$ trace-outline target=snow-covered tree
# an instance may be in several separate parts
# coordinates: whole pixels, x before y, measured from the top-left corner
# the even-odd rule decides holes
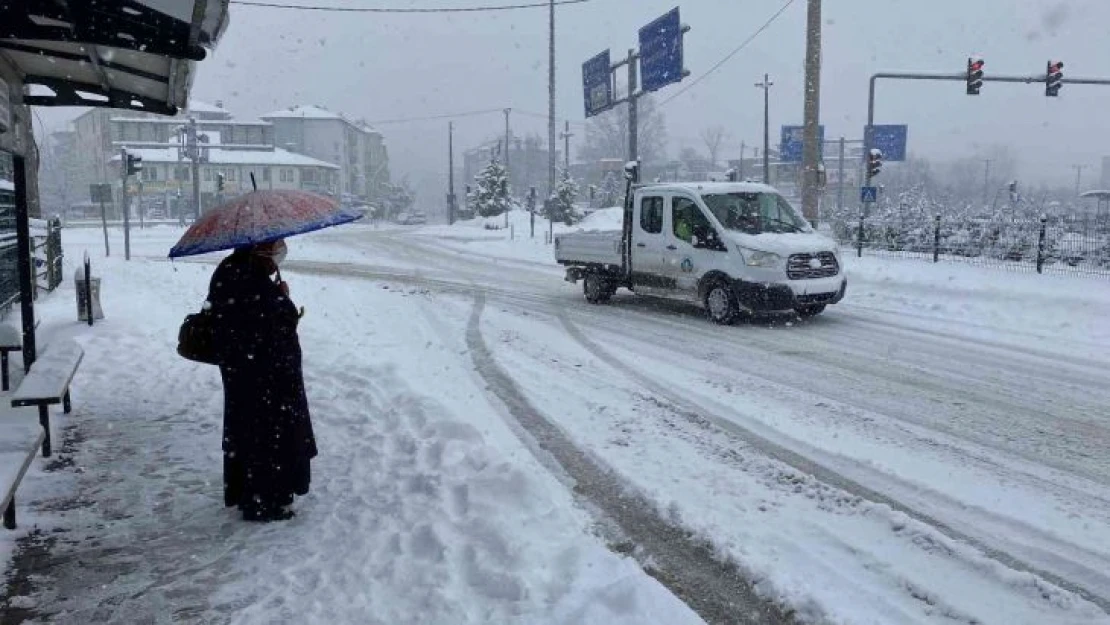
[[[623,191],[621,181],[615,173],[609,172],[604,177],[597,195],[598,201],[600,207],[611,207],[621,204],[621,196]]]
[[[476,176],[476,187],[474,191],[474,206],[479,216],[488,217],[500,215],[510,210],[510,187],[504,166],[494,159]]]
[[[568,171],[564,169],[555,190],[548,203],[548,218],[553,221],[562,222],[568,225],[575,223],[579,217],[575,205],[579,189],[577,184]]]

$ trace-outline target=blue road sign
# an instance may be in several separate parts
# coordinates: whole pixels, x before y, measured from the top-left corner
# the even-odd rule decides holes
[[[612,105],[613,93],[611,75],[610,52],[608,49],[583,63],[583,82],[585,110],[585,116],[590,117],[609,109]]]
[[[780,158],[780,162],[801,162],[803,159],[803,126],[791,126],[783,125],[781,131]],[[824,126],[820,124],[819,129],[819,153],[823,153],[824,143]]]
[[[877,187],[873,186],[860,186],[860,203],[875,203],[877,200]]]
[[[639,34],[641,85],[644,92],[655,91],[667,85],[681,81],[683,77],[683,38],[678,6],[640,29]]]
[[[865,139],[869,148],[876,148],[882,151],[884,161],[904,161],[906,157],[907,137],[908,125],[872,125],[869,129],[865,127]]]

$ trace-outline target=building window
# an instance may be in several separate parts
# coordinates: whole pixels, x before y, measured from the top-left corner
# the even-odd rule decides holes
[[[265,182],[269,182],[271,179],[271,173],[269,167],[264,167],[266,168],[262,168],[262,180]]]
[[[213,180],[212,171],[210,168],[203,168],[203,180],[209,182]]]
[[[230,169],[226,171],[225,179],[228,181],[236,181],[236,171],[238,171],[234,169]]]

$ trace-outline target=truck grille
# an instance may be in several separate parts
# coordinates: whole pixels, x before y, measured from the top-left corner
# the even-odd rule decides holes
[[[824,278],[839,275],[839,266],[834,254],[830,252],[820,252],[816,254],[796,254],[789,256],[787,264],[787,274],[789,279],[794,280]],[[812,267],[810,262],[815,258],[821,263],[819,268]]]

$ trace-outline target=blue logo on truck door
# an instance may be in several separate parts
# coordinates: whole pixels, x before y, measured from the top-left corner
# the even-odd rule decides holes
[[[687,273],[691,273],[693,270],[693,263],[691,258],[687,257],[682,260],[681,267],[682,272]]]

